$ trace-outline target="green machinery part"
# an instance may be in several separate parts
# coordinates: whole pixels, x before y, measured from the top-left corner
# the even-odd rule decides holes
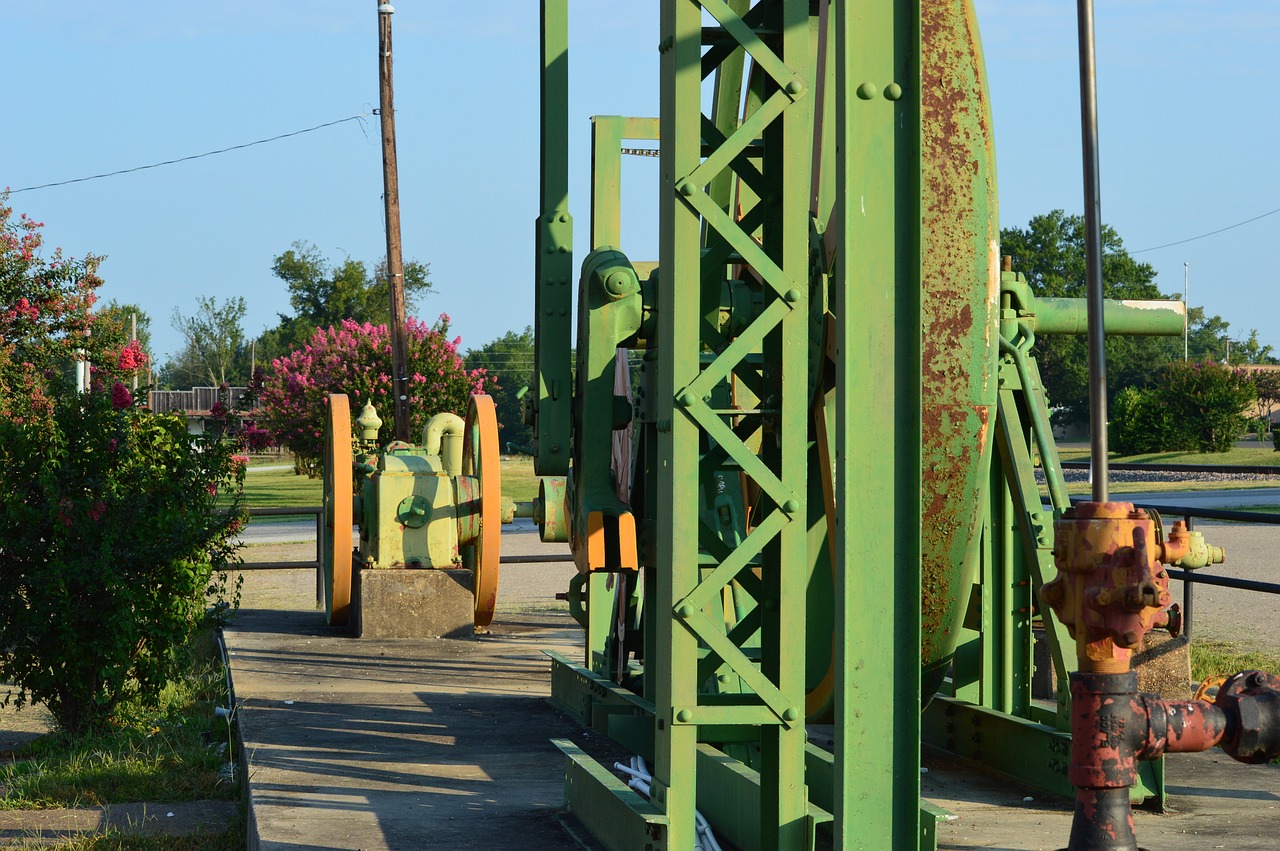
[[[1052,536],[1031,477],[1030,445],[1037,444],[1057,502],[1064,498],[1038,376],[1027,352],[1034,333],[1077,333],[1075,304],[1033,297],[1019,277],[1000,269],[992,129],[976,22],[970,0],[930,0],[857,5],[795,0],[664,0],[660,25],[660,119],[593,118],[592,244],[578,280],[577,360],[571,392],[568,368],[571,244],[567,197],[567,1],[543,0],[543,186],[537,245],[536,469],[546,478],[539,507],[544,539],[570,540],[581,573],[569,596],[588,633],[585,665],[555,660],[552,699],[653,764],[651,795],[642,799],[568,743],[569,808],[609,847],[693,848],[696,808],[741,848],[808,848],[819,825],[829,824],[838,847],[927,847],[936,813],[919,802],[920,706],[940,688],[947,696],[924,713],[991,713],[1052,750],[1061,742],[1062,701],[1036,718],[1029,703],[1031,597]],[[657,264],[633,261],[620,251],[620,146],[627,139],[660,139],[660,254]],[[1109,307],[1108,332],[1167,333],[1180,315],[1148,304]],[[619,348],[645,351],[634,400],[619,392],[615,367]],[[634,487],[622,495],[612,436],[628,428],[635,442]],[[834,722],[833,753],[806,743],[805,718]],[[1022,598],[995,592],[1011,576]],[[1068,664],[1054,645],[1060,683]]]

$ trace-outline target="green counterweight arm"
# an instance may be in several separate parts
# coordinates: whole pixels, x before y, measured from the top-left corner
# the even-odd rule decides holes
[[[1004,271],[1001,276],[1001,290],[1010,296],[1012,316],[1002,315],[1002,320],[1014,319],[1030,323],[1032,332],[1040,334],[1087,334],[1087,312],[1085,299],[1059,298],[1036,296],[1020,273]],[[1183,333],[1186,314],[1184,303],[1173,300],[1109,300],[1104,300],[1104,328],[1107,335],[1169,336]]]

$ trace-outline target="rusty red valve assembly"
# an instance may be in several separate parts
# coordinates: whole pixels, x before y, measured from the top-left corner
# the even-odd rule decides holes
[[[1041,599],[1054,610],[1076,642],[1079,670],[1070,675],[1072,702],[1072,740],[1069,776],[1078,793],[1068,851],[1138,851],[1128,791],[1137,778],[1137,761],[1177,752],[1197,752],[1218,746],[1235,759],[1248,763],[1266,762],[1280,754],[1280,678],[1256,670],[1235,674],[1222,685],[1214,702],[1167,700],[1137,691],[1137,675],[1130,670],[1131,653],[1153,627],[1167,624],[1170,598],[1164,566],[1186,557],[1192,540],[1181,520],[1161,540],[1157,519],[1127,502],[1081,503],[1066,511],[1055,526],[1055,562],[1060,574],[1041,589]]]

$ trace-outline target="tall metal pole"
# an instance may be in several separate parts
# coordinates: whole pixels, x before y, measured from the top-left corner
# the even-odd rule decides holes
[[[1188,362],[1189,318],[1189,263],[1184,260],[1184,362]]]
[[[380,2],[377,7],[379,23],[379,75],[387,254],[386,263],[390,294],[390,327],[395,440],[410,441],[410,423],[407,390],[407,348],[405,340],[405,307],[394,117],[392,73],[392,36],[391,17],[395,9],[390,3]]]
[[[1103,323],[1102,252],[1096,78],[1093,0],[1078,0],[1079,54],[1086,238],[1086,279],[1088,319],[1088,349],[1092,492],[1092,501],[1108,502],[1108,466],[1106,369],[1105,362],[1105,335]]]

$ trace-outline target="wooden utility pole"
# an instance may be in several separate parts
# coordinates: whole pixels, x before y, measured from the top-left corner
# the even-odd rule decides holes
[[[380,109],[382,137],[384,189],[387,252],[386,263],[390,294],[390,326],[394,412],[394,436],[396,440],[410,441],[410,422],[408,400],[407,348],[405,338],[405,308],[394,116],[392,70],[392,33],[391,18],[395,8],[389,3],[378,0]]]

